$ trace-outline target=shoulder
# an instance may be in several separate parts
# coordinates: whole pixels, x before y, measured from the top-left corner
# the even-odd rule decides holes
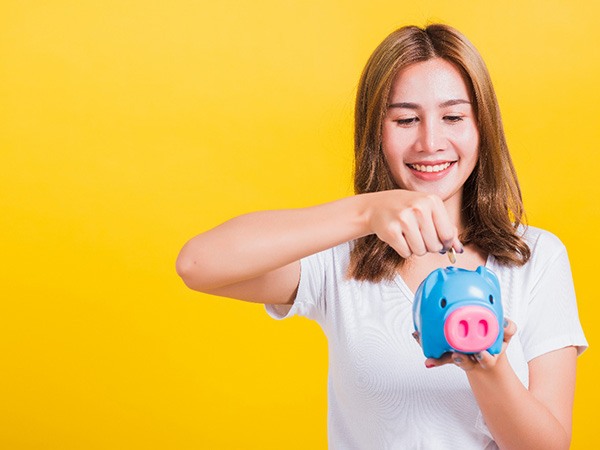
[[[516,289],[521,292],[519,296],[531,294],[543,279],[548,285],[563,280],[570,272],[570,265],[566,247],[559,238],[551,232],[543,229],[531,226],[518,228],[519,234],[529,247],[531,251],[531,255],[528,261],[523,265],[499,265],[493,264],[493,270],[504,285],[502,291],[511,292]]]
[[[523,226],[519,228],[520,234],[531,250],[531,257],[530,262],[537,260],[547,260],[553,256],[566,252],[566,248],[560,239],[556,235],[549,231],[539,228],[531,226]]]
[[[542,273],[546,272],[547,268],[553,266],[558,261],[568,261],[567,252],[565,246],[559,238],[551,232],[543,229],[531,226],[520,226],[518,230],[518,234],[525,242],[529,247],[531,251],[531,255],[528,261],[523,265],[507,265],[493,264],[494,270],[499,277],[519,283],[524,286],[529,282],[533,282],[539,278]]]
[[[316,283],[322,287],[329,284],[343,281],[347,272],[350,260],[350,255],[352,247],[352,242],[345,242],[335,246],[321,251],[306,257],[301,260],[301,281],[310,279],[312,283]]]
[[[338,245],[319,252],[306,258],[309,259],[317,260],[324,266],[344,266],[348,264],[350,258],[350,254],[354,245],[352,241],[348,242],[345,242]]]

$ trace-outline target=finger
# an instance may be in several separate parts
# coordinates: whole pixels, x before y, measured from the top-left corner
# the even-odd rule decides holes
[[[477,362],[482,369],[488,369],[495,366],[496,361],[497,359],[495,355],[491,355],[488,351],[481,351],[483,352],[476,353],[474,356]]]
[[[512,337],[516,334],[517,328],[516,324],[511,320],[506,318],[505,317],[504,324],[504,342],[509,342]]]
[[[444,250],[444,243],[440,240],[434,224],[433,219],[431,214],[421,214],[418,218],[419,222],[419,226],[421,233],[427,252],[436,253],[440,252]]]
[[[381,233],[377,235],[379,238],[391,246],[398,254],[404,258],[410,257],[412,253],[406,240],[403,234],[402,228],[398,223],[394,223],[389,225],[385,231],[385,234]]]
[[[431,196],[433,204],[432,211],[432,217],[437,234],[440,241],[443,245],[445,250],[454,247],[457,252],[462,253],[463,248],[462,244],[458,238],[458,231],[456,226],[451,221],[443,202],[435,196]]]
[[[478,363],[478,362],[477,358],[475,354],[471,354],[470,353],[469,358],[473,363]]]
[[[456,252],[457,253],[461,254],[464,253],[464,246],[460,240],[457,234],[450,245]]]
[[[409,258],[413,253],[410,247],[403,234],[401,234],[395,238],[394,241],[388,243],[398,254],[404,258]]]
[[[412,333],[412,335],[416,342],[420,345],[421,345],[420,341],[420,337],[419,332],[416,331]]]
[[[417,218],[413,210],[406,210],[401,212],[400,217],[400,222],[402,227],[404,238],[411,252],[412,253],[421,256],[427,253],[427,251],[421,232]]]
[[[447,364],[451,364],[453,363],[452,358],[452,353],[448,352],[443,354],[440,358],[427,358],[425,361],[425,366],[428,368],[438,367]]]
[[[452,358],[455,365],[466,371],[472,370],[477,366],[478,362],[473,355],[464,354],[460,353],[453,353]]]

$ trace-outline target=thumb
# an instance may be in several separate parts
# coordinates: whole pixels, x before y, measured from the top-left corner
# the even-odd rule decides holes
[[[460,254],[464,252],[464,247],[462,243],[459,238],[458,233],[454,236],[456,237],[453,239],[451,247],[456,251],[456,253]]]

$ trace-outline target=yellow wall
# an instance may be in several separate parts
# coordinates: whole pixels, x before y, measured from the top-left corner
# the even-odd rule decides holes
[[[228,218],[251,210],[311,205],[350,194],[352,104],[358,76],[370,52],[391,30],[405,24],[439,20],[454,25],[470,37],[486,58],[497,88],[509,140],[523,188],[530,223],[551,230],[565,242],[570,252],[582,320],[592,347],[579,361],[573,448],[584,449],[597,440],[595,427],[600,393],[595,383],[600,366],[595,346],[599,333],[596,256],[600,219],[598,169],[600,51],[599,9],[592,2],[526,1],[502,2],[299,1],[81,0],[41,2],[11,0],[0,7],[0,447],[14,449],[168,449],[224,448],[289,449],[325,448],[326,438],[326,342],[318,326],[301,318],[279,323],[267,318],[260,306],[215,298],[188,291],[174,273],[174,259],[186,239]]]

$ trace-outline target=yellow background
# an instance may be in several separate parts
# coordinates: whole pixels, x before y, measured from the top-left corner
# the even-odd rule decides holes
[[[10,449],[305,449],[326,447],[326,341],[317,325],[301,318],[279,323],[268,318],[260,306],[211,297],[187,290],[174,273],[174,260],[185,240],[235,215],[258,209],[308,206],[351,194],[352,110],[357,79],[370,52],[390,32],[401,25],[441,20],[462,30],[484,54],[497,89],[509,141],[521,181],[530,223],[551,230],[564,241],[570,252],[581,318],[592,347],[579,361],[573,448],[584,449],[597,441],[598,359],[598,232],[600,225],[598,166],[600,51],[600,10],[593,2],[331,1],[54,0],[49,2],[12,0],[0,5],[0,447]]]

